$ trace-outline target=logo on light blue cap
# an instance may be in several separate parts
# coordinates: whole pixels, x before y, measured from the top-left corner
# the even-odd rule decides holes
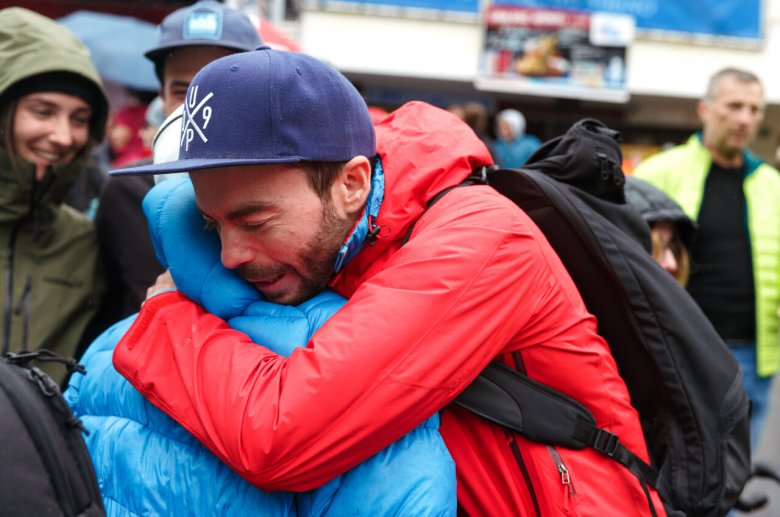
[[[223,12],[218,10],[206,8],[200,8],[194,10],[188,14],[185,20],[183,28],[183,38],[188,39],[195,39],[218,40],[222,39],[223,16]]]

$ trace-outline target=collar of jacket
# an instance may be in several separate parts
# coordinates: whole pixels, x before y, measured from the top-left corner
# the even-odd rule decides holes
[[[10,159],[4,147],[0,145],[0,224],[5,223],[15,222],[31,216],[37,221],[47,219],[55,208],[61,204],[68,191],[75,182],[84,164],[84,159],[78,159],[71,163],[51,166],[42,181],[35,181],[35,168],[32,163],[21,159],[17,159],[17,174],[11,166]]]
[[[744,179],[745,178],[750,175],[764,163],[763,160],[748,150],[742,150],[743,158],[743,166],[742,171]],[[696,132],[691,140],[698,147],[706,151],[702,141],[702,132]],[[711,161],[711,156],[708,151],[708,155]]]
[[[368,274],[381,270],[397,249],[413,223],[423,214],[430,199],[443,190],[459,183],[469,176],[475,168],[492,164],[492,158],[487,148],[470,127],[450,112],[419,101],[414,101],[404,105],[376,124],[377,148],[384,176],[384,194],[378,216],[376,243],[365,246],[333,277],[328,286],[348,299],[366,279]]]
[[[372,241],[381,229],[375,222],[384,198],[384,175],[381,160],[377,157],[372,176],[371,186],[367,201],[361,217],[339,251],[334,266],[334,273],[338,273],[364,246],[367,240]]]

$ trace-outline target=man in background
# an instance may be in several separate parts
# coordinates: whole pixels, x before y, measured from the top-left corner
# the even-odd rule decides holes
[[[188,85],[198,71],[213,60],[233,53],[251,50],[260,45],[258,33],[248,17],[238,11],[211,0],[205,0],[177,10],[168,15],[160,24],[158,45],[146,52],[145,56],[153,62],[159,81],[163,115],[167,116],[183,103]],[[101,191],[96,220],[109,280],[109,292],[101,320],[107,325],[138,311],[148,288],[163,271],[155,256],[148,232],[146,219],[141,208],[141,201],[154,183],[153,176],[130,176],[119,178],[108,178]]]
[[[705,97],[699,102],[697,110],[703,130],[689,138],[688,142],[658,154],[639,164],[634,174],[656,185],[676,200],[699,227],[692,244],[692,271],[687,288],[742,366],[746,390],[752,402],[751,445],[755,450],[765,420],[772,376],[780,369],[780,348],[778,344],[778,321],[780,250],[780,172],[748,151],[765,113],[764,89],[758,77],[750,72],[729,67],[714,74],[710,80]]]

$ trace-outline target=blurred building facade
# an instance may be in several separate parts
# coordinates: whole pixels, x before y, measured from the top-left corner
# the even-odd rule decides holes
[[[296,20],[280,22],[294,33],[305,50],[333,64],[360,86],[370,102],[391,108],[405,100],[416,97],[444,106],[465,100],[484,102],[493,114],[504,107],[517,107],[525,113],[530,131],[545,139],[561,134],[572,123],[582,117],[593,116],[622,131],[626,142],[635,145],[634,150],[640,152],[668,143],[679,143],[700,127],[694,108],[711,74],[722,67],[735,66],[756,72],[764,82],[768,100],[767,116],[754,147],[755,152],[771,162],[780,141],[780,23],[780,0],[753,0],[760,13],[759,37],[746,39],[695,34],[659,34],[638,30],[633,41],[626,49],[625,78],[628,96],[624,102],[606,102],[585,98],[559,97],[538,92],[486,91],[475,86],[484,67],[486,27],[486,13],[492,2],[480,1],[478,13],[413,8],[408,6],[427,2],[385,0],[393,7],[372,2],[334,2],[312,0],[299,6]],[[653,0],[644,3],[661,9],[674,3],[667,0]],[[707,3],[701,3],[702,18],[709,16]],[[541,2],[530,0],[516,4],[537,5]],[[458,6],[465,2],[438,2]]]

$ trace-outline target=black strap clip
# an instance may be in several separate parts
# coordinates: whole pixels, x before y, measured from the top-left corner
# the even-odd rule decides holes
[[[592,444],[593,448],[609,457],[614,457],[619,445],[619,440],[616,435],[602,429],[597,429]]]

